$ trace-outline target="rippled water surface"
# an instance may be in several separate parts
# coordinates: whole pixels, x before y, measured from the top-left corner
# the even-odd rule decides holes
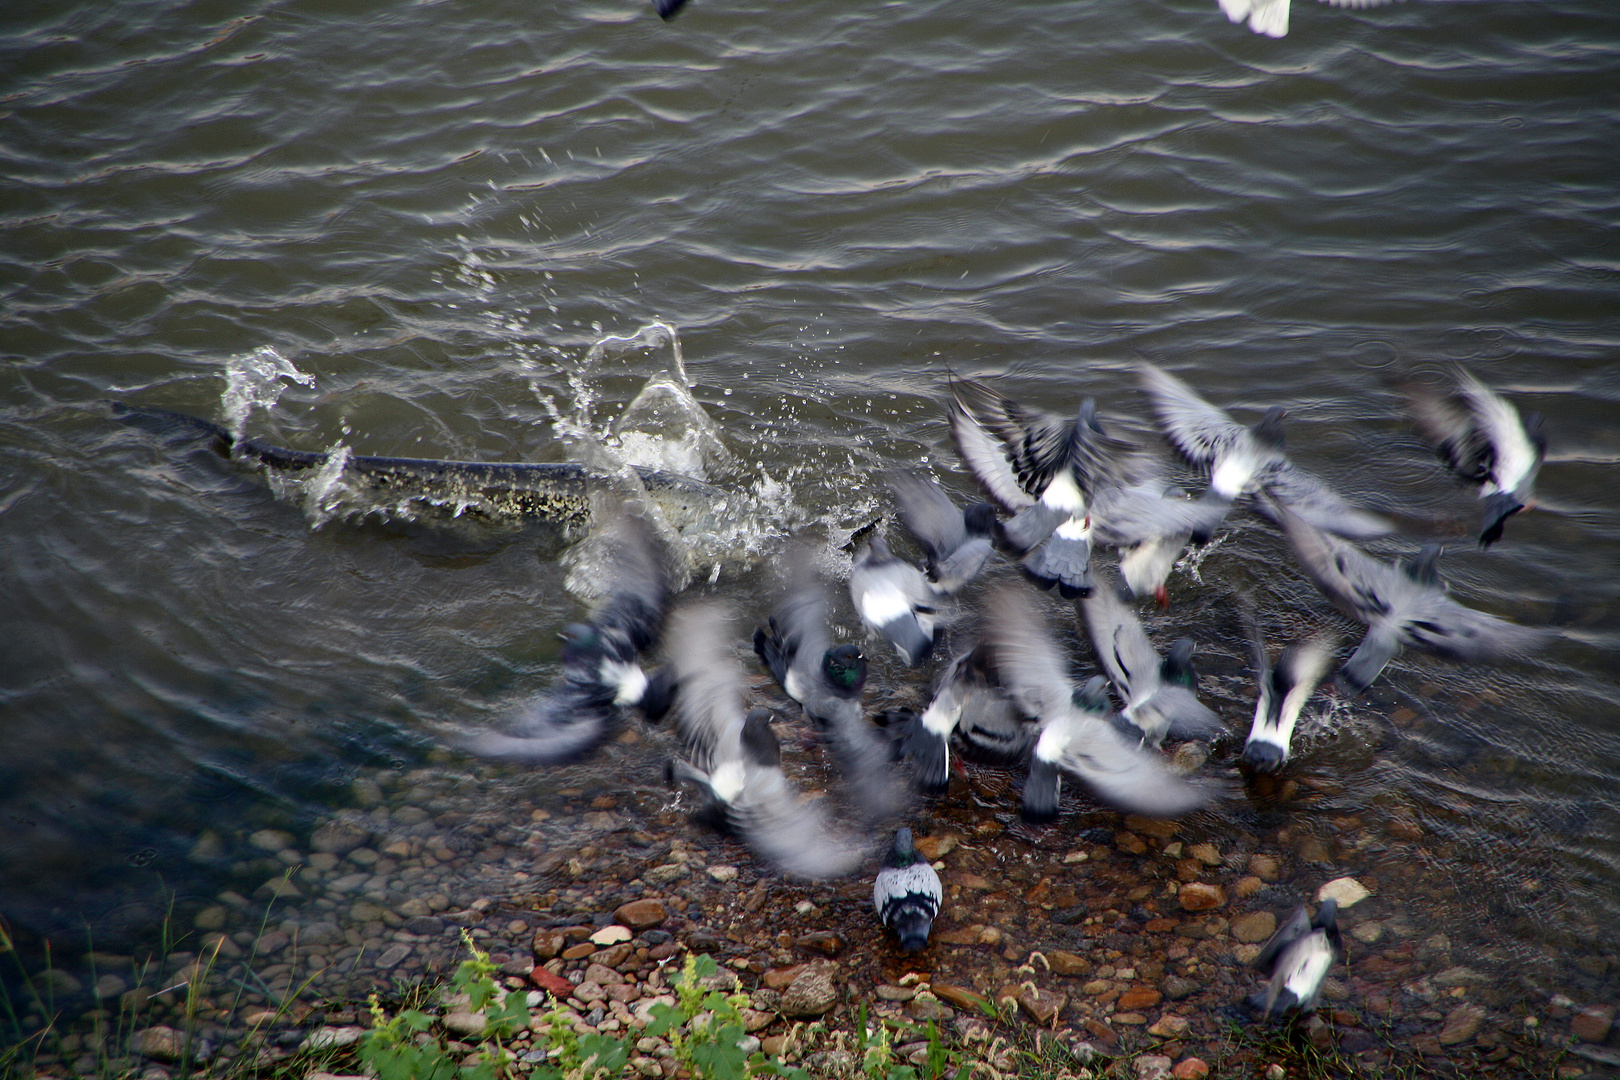
[[[0,683],[7,751],[0,763],[0,910],[22,937],[119,941],[151,933],[167,902],[216,892],[245,830],[306,826],[345,800],[357,771],[429,764],[440,724],[482,724],[556,674],[556,631],[582,609],[568,585],[570,534],[546,523],[359,515],[233,467],[199,446],[112,421],[105,398],[227,421],[228,367],[274,356],[308,378],[245,417],[246,432],[296,449],[493,461],[567,460],[579,425],[598,434],[673,357],[668,344],[589,355],[593,344],[662,321],[677,328],[689,378],[734,461],[714,471],[735,513],[690,552],[697,583],[757,620],[770,606],[768,558],[791,532],[842,540],[885,510],[883,469],[926,468],[968,493],[943,421],[947,371],[992,378],[1022,402],[1067,413],[1087,394],[1128,427],[1146,416],[1129,364],[1162,362],[1244,420],[1282,402],[1294,456],[1406,532],[1373,548],[1393,558],[1432,534],[1457,541],[1442,566],[1457,597],[1566,634],[1534,662],[1485,670],[1406,655],[1365,699],[1333,707],[1300,755],[1299,829],[1331,836],[1346,818],[1418,822],[1423,840],[1361,861],[1413,859],[1431,867],[1416,913],[1498,962],[1560,986],[1575,959],[1620,949],[1620,683],[1615,676],[1620,590],[1620,247],[1620,9],[1604,0],[1404,4],[1358,12],[1302,2],[1281,41],[1228,24],[1211,0],[864,4],[699,0],[667,26],[644,3],[121,2],[10,4],[0,15],[0,551]],[[1469,542],[1477,508],[1410,432],[1385,376],[1456,361],[1549,420],[1539,510],[1511,520],[1506,541],[1483,554]],[[1150,625],[1199,635],[1210,658],[1206,688],[1238,731],[1252,708],[1236,604],[1251,596],[1276,639],[1323,625],[1353,633],[1303,579],[1267,527],[1242,517],[1196,569],[1171,577],[1175,606]],[[886,665],[877,696],[915,695],[912,679]],[[1339,864],[1366,870],[1346,836]]]

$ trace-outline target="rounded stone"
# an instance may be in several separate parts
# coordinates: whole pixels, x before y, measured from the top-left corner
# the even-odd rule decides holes
[[[832,1009],[838,999],[838,989],[833,977],[833,969],[830,965],[816,964],[807,966],[783,992],[779,1011],[790,1018],[811,1018],[823,1015]]]
[[[1183,909],[1189,911],[1198,911],[1211,910],[1223,906],[1227,899],[1224,890],[1218,885],[1194,881],[1183,884],[1178,891],[1178,900]]]
[[[370,838],[369,831],[353,823],[346,821],[331,821],[317,828],[311,835],[310,846],[313,851],[341,856],[365,844]]]
[[[1318,902],[1328,899],[1334,899],[1340,908],[1348,908],[1366,899],[1371,895],[1370,891],[1353,877],[1341,877],[1328,882],[1319,888],[1316,898]]]
[[[615,919],[634,930],[638,931],[656,927],[666,920],[668,914],[664,904],[656,899],[640,899],[621,905],[614,913]]]
[[[1275,915],[1267,910],[1238,916],[1232,920],[1231,929],[1232,936],[1241,943],[1256,943],[1263,942],[1272,936],[1276,929],[1277,923]]]

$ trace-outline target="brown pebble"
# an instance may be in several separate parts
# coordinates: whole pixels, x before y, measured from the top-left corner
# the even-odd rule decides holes
[[[1264,883],[1258,876],[1248,875],[1239,879],[1234,885],[1232,890],[1235,896],[1241,899],[1246,899],[1259,893],[1264,887]]]
[[[1200,1058],[1194,1057],[1189,1057],[1178,1063],[1171,1071],[1171,1076],[1178,1080],[1200,1080],[1210,1074],[1210,1066]]]
[[[1133,987],[1122,993],[1116,1003],[1119,1009],[1133,1012],[1152,1007],[1158,1004],[1162,998],[1160,991],[1146,987]]]
[[[1189,882],[1182,885],[1178,892],[1178,900],[1183,909],[1190,911],[1201,911],[1214,909],[1223,906],[1227,902],[1224,890],[1218,885],[1199,882]]]
[[[1081,976],[1091,971],[1091,964],[1084,958],[1074,953],[1061,950],[1046,950],[1043,954],[1051,971],[1056,974],[1064,976]]]
[[[977,1013],[990,1008],[990,1002],[986,997],[966,988],[946,983],[934,983],[931,987],[932,994],[958,1008]]]
[[[656,962],[666,960],[674,956],[680,950],[680,945],[673,940],[653,947],[648,950],[648,960]]]
[[[1144,817],[1137,815],[1128,815],[1124,820],[1125,828],[1133,832],[1163,840],[1170,840],[1177,831],[1176,823],[1170,820]]]
[[[647,898],[627,902],[614,911],[615,920],[638,932],[658,926],[664,922],[668,916],[666,907],[661,900]]]
[[[1208,866],[1217,866],[1222,863],[1223,859],[1218,849],[1211,843],[1206,842],[1193,845],[1187,852],[1200,862]]]
[[[768,988],[774,990],[781,990],[790,985],[808,965],[799,964],[788,967],[769,969],[763,973],[762,982]]]
[[[1244,943],[1256,943],[1265,941],[1275,932],[1277,923],[1275,915],[1267,910],[1238,916],[1232,920],[1231,929],[1233,937]]]
[[[1615,1007],[1608,1005],[1593,1005],[1582,1009],[1571,1018],[1570,1029],[1572,1036],[1578,1040],[1601,1045],[1607,1038],[1615,1017]]]
[[[921,837],[914,839],[914,848],[931,862],[936,861],[954,850],[958,845],[960,838],[956,833],[945,833],[937,836]]]
[[[565,960],[571,960],[580,959],[590,955],[596,951],[596,946],[592,943],[587,941],[571,945],[562,951],[561,958]]]
[[[1280,873],[1280,864],[1275,856],[1258,853],[1251,856],[1248,862],[1248,869],[1250,874],[1264,881],[1276,881]]]
[[[1045,1026],[1052,1024],[1068,1000],[1066,995],[1035,988],[1024,988],[1017,996],[1018,1005],[1038,1024]]]
[[[838,934],[826,931],[819,931],[802,935],[795,940],[798,947],[822,953],[827,956],[836,956],[844,949],[844,941]]]
[[[1132,854],[1144,854],[1148,849],[1146,842],[1139,836],[1134,833],[1126,831],[1121,831],[1115,835],[1115,845],[1122,851]]]
[[[537,960],[543,962],[554,958],[561,952],[566,939],[563,934],[555,930],[543,929],[534,934],[532,945],[532,950]]]
[[[1485,1008],[1474,1004],[1464,1003],[1454,1008],[1447,1015],[1443,1026],[1436,1036],[1439,1043],[1443,1046],[1455,1045],[1472,1039],[1479,1029],[1485,1017]]]

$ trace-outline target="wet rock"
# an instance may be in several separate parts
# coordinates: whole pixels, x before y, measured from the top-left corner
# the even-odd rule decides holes
[[[726,865],[712,865],[707,868],[707,875],[717,883],[728,884],[736,881],[739,872],[737,867]]]
[[[483,1034],[488,1021],[482,1012],[475,1012],[465,1009],[456,1009],[444,1015],[442,1022],[446,1030],[454,1035],[474,1037]]]
[[[1134,1060],[1133,1065],[1138,1080],[1159,1080],[1170,1075],[1172,1064],[1172,1059],[1162,1055],[1141,1055]]]
[[[952,851],[959,845],[960,837],[955,833],[945,833],[937,836],[919,837],[914,840],[914,846],[923,856],[931,862],[939,860]]]
[[[366,844],[370,838],[369,830],[349,821],[336,820],[327,823],[316,829],[311,836],[310,847],[315,852],[345,855],[351,851]]]
[[[348,1046],[358,1042],[366,1030],[358,1026],[324,1026],[316,1029],[307,1036],[302,1045],[304,1050],[320,1050]]]
[[[566,947],[560,954],[563,960],[574,960],[581,959],[594,953],[597,948],[593,943],[587,941]]]
[[[410,945],[403,943],[395,943],[386,948],[377,958],[375,962],[376,967],[385,970],[395,967],[411,954],[412,950]]]
[[[1483,1007],[1473,1004],[1465,1003],[1455,1007],[1446,1016],[1444,1024],[1436,1037],[1441,1046],[1455,1045],[1472,1039],[1478,1031],[1486,1015]]]
[[[992,1011],[989,999],[980,994],[966,988],[946,983],[935,983],[931,987],[932,994],[958,1008],[977,1014]]]
[[[819,931],[802,935],[796,939],[795,943],[798,947],[818,952],[830,957],[835,956],[842,952],[845,946],[844,940],[836,933],[825,931]]]
[[[292,847],[295,841],[293,836],[289,833],[272,829],[264,829],[253,833],[248,838],[249,843],[254,847],[264,851],[275,852]]]
[[[626,925],[608,925],[590,934],[588,940],[593,945],[599,948],[618,944],[629,941],[633,935]],[[658,904],[659,915],[657,921],[662,922],[665,917],[662,904]]]
[[[1334,899],[1341,909],[1348,909],[1371,895],[1370,891],[1353,877],[1341,877],[1325,883],[1317,890],[1316,899],[1318,903],[1329,898]]]
[[[1146,853],[1148,849],[1146,842],[1139,836],[1129,831],[1120,831],[1114,838],[1115,847],[1128,854],[1138,855]]]
[[[1147,1029],[1149,1034],[1159,1038],[1168,1039],[1185,1037],[1190,1028],[1190,1021],[1184,1017],[1172,1015],[1167,1013]]]
[[[668,917],[667,909],[661,900],[653,899],[639,899],[621,905],[614,913],[614,919],[635,931],[639,931],[655,927],[663,923]]]
[[[128,989],[126,981],[115,974],[108,974],[99,977],[95,985],[95,996],[99,999],[117,998]]]
[[[223,928],[227,920],[228,910],[224,905],[216,904],[205,908],[197,913],[193,920],[193,924],[198,930],[206,932],[219,930]]]
[[[930,996],[915,998],[906,1004],[906,1012],[913,1020],[925,1023],[929,1021],[943,1022],[952,1018],[954,1014],[950,1008],[936,998]]]
[[[1171,1000],[1182,1000],[1196,993],[1199,988],[1199,983],[1189,978],[1175,975],[1166,977],[1159,986],[1165,998]]]
[[[1055,974],[1072,977],[1087,974],[1091,969],[1091,964],[1082,957],[1074,953],[1062,950],[1046,950],[1043,954],[1051,971]]]
[[[1258,853],[1251,856],[1248,862],[1248,873],[1266,882],[1276,881],[1280,875],[1280,865],[1278,859],[1271,855]]]
[[[80,993],[83,987],[79,979],[62,969],[53,967],[48,969],[41,975],[37,977],[43,988],[48,989],[53,996],[60,997],[67,997]]]
[[[1276,931],[1277,921],[1275,915],[1270,912],[1256,912],[1233,918],[1231,925],[1231,933],[1236,940],[1243,943],[1257,943],[1266,941]]]
[[[625,982],[625,977],[613,968],[595,962],[587,965],[585,972],[585,980],[594,982],[604,987]]]
[[[1046,991],[1036,987],[1024,987],[1017,996],[1018,1005],[1038,1024],[1044,1026],[1050,1026],[1067,1002],[1067,995]]]
[[[1116,1003],[1117,1008],[1122,1011],[1134,1012],[1153,1007],[1162,1000],[1162,993],[1158,990],[1147,987],[1133,987],[1121,993]]]
[[[1384,925],[1375,920],[1371,920],[1358,923],[1349,930],[1350,935],[1357,941],[1363,944],[1376,944],[1384,935]]]
[[[532,950],[537,960],[542,963],[552,959],[561,953],[567,940],[564,934],[557,930],[551,929],[541,929],[535,933],[531,945]]]
[[[271,956],[283,949],[290,941],[289,935],[279,930],[271,930],[259,936],[253,943],[253,951],[260,957],[266,957]]]
[[[1213,844],[1205,842],[1193,845],[1188,851],[1190,856],[1206,866],[1219,866],[1224,861],[1218,850]]]
[[[1189,911],[1199,911],[1210,910],[1223,906],[1227,900],[1224,890],[1218,885],[1199,882],[1189,882],[1182,885],[1178,891],[1178,901],[1183,909]]]
[[[160,1025],[156,1025],[134,1033],[130,1041],[130,1048],[133,1053],[163,1061],[177,1061],[181,1058],[184,1048],[184,1040],[180,1033],[171,1027]]]
[[[573,985],[566,979],[559,975],[554,973],[543,967],[536,967],[528,976],[531,983],[550,994],[554,998],[561,1000],[565,999],[572,993]]]
[[[833,978],[836,967],[830,964],[818,963],[807,966],[783,992],[780,1011],[789,1018],[811,1018],[820,1016],[831,1010],[838,1000],[838,988]]]
[[[1210,1066],[1200,1058],[1194,1057],[1189,1057],[1178,1063],[1171,1071],[1171,1076],[1177,1080],[1200,1080],[1210,1074]]]
[[[1582,1009],[1571,1018],[1570,1025],[1571,1035],[1578,1040],[1600,1045],[1607,1039],[1615,1017],[1615,1007],[1611,1005],[1593,1005]]]

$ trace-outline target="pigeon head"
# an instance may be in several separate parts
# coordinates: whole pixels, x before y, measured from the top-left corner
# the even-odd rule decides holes
[[[1501,539],[1506,519],[1524,509],[1525,505],[1510,492],[1496,492],[1486,497],[1480,544],[1483,549]]]
[[[845,696],[859,695],[867,676],[867,661],[859,645],[848,644],[829,649],[823,657],[823,673],[834,690]]]
[[[1181,637],[1173,643],[1161,665],[1161,677],[1165,682],[1186,687],[1191,690],[1196,690],[1197,673],[1193,663],[1195,644],[1190,638]]]
[[[897,830],[892,850],[885,862],[886,866],[899,868],[926,861],[914,845],[911,829],[903,827]]]
[[[1285,756],[1283,748],[1271,742],[1255,740],[1246,744],[1242,753],[1242,763],[1258,773],[1273,773],[1280,769]]]
[[[744,755],[751,763],[766,767],[780,767],[780,744],[770,726],[772,715],[768,709],[757,707],[750,710],[745,718],[741,735],[742,750]]]
[[[1336,929],[1336,916],[1338,903],[1336,899],[1330,897],[1322,900],[1317,912],[1314,925],[1321,928]]]
[[[1109,703],[1107,695],[1107,680],[1101,676],[1094,676],[1083,685],[1077,688],[1071,693],[1071,700],[1078,707],[1091,712],[1105,713],[1109,711]]]
[[[602,652],[604,645],[600,631],[592,625],[583,623],[575,623],[565,627],[560,635],[563,644],[562,659],[565,664],[587,659]]]

